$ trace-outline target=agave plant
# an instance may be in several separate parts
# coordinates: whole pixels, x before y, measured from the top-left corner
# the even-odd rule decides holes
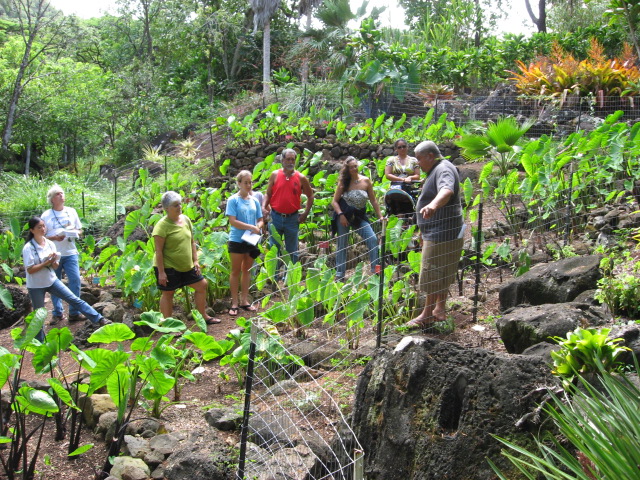
[[[515,160],[520,149],[517,144],[519,141],[532,125],[534,121],[530,120],[520,126],[514,117],[506,117],[500,119],[496,122],[490,122],[485,134],[473,134],[465,135],[455,143],[461,148],[461,153],[463,157],[469,160],[474,160],[485,159],[492,160],[497,167],[501,176],[506,176],[515,165]]]

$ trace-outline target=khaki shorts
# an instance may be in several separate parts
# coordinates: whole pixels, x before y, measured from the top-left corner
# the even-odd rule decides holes
[[[447,291],[450,285],[455,281],[455,277],[458,267],[464,240],[465,239],[456,239],[446,242],[441,242],[423,241],[422,258],[419,286],[420,290],[429,294],[436,294]]]

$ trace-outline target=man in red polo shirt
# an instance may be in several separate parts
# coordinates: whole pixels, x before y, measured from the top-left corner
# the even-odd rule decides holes
[[[309,181],[306,176],[295,170],[296,152],[292,149],[285,149],[282,153],[282,168],[272,173],[270,177],[263,205],[264,210],[271,213],[271,220],[269,227],[271,234],[270,245],[276,244],[281,250],[281,246],[274,237],[274,231],[284,238],[285,249],[294,263],[298,262],[298,245],[299,225],[306,221],[314,201],[314,194]],[[302,192],[306,195],[307,199],[304,212],[300,215],[301,199]]]

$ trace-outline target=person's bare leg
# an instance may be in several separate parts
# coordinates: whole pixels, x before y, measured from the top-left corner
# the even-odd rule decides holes
[[[196,308],[201,315],[202,315],[204,319],[208,319],[208,315],[206,312],[206,301],[207,287],[207,283],[206,279],[203,279],[198,282],[189,286],[194,289],[194,299]]]
[[[166,319],[172,316],[173,309],[173,305],[174,291],[161,291],[161,297],[159,305],[160,306],[160,310],[162,314]]]
[[[237,310],[239,304],[238,299],[238,292],[239,288],[242,265],[244,254],[233,253],[230,255],[231,259],[230,286],[231,300],[232,298],[231,309],[236,308]]]
[[[412,319],[410,323],[429,323],[433,321],[434,309],[436,304],[437,298],[435,294],[428,294],[425,301],[425,305],[422,311],[419,315]]]
[[[249,290],[251,279],[251,275],[250,270],[254,263],[254,259],[247,254],[244,259],[242,263],[241,272],[241,279],[240,300],[239,305],[248,305],[251,303],[248,301],[249,295]]]
[[[446,300],[448,295],[448,291],[444,291],[437,294],[434,296],[436,297],[435,306],[433,309],[432,314],[435,320],[439,322],[446,320]]]

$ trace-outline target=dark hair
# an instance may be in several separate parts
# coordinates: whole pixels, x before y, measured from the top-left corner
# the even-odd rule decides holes
[[[42,220],[41,218],[37,216],[32,216],[28,221],[28,226],[29,230],[27,234],[26,240],[27,242],[31,241],[34,237],[33,233],[31,230],[37,226]]]
[[[407,146],[408,148],[408,143],[402,137],[394,142],[394,149],[398,149],[397,148],[399,142],[404,142]]]
[[[344,161],[344,164],[340,171],[339,179],[343,186],[344,191],[348,190],[351,180],[351,176],[349,172],[349,168],[348,163],[352,161],[358,162],[356,158],[352,156],[348,156]]]

